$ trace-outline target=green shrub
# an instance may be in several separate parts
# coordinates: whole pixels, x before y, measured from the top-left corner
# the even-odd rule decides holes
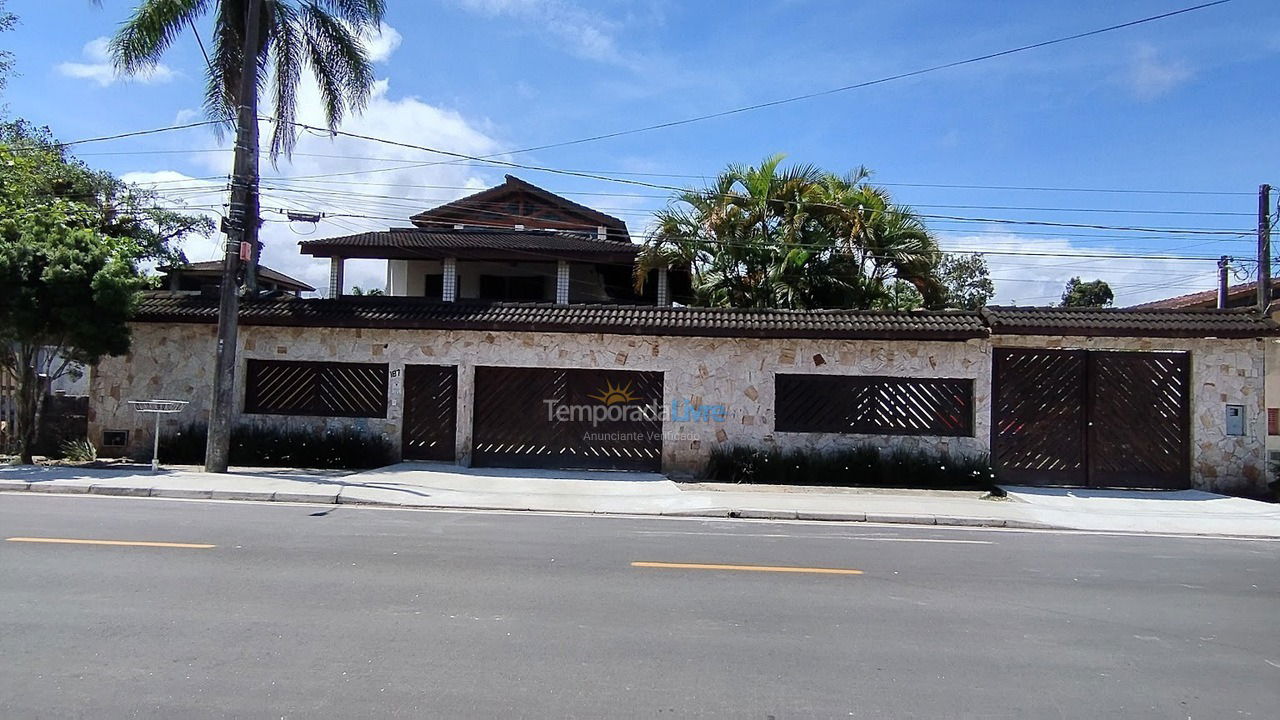
[[[704,479],[715,482],[848,487],[886,487],[940,489],[990,489],[994,483],[994,473],[985,455],[951,455],[924,450],[895,449],[886,451],[871,445],[828,451],[762,449],[742,446],[732,446],[713,450],[704,472]]]
[[[362,469],[380,467],[394,463],[397,459],[391,443],[380,435],[368,434],[349,427],[333,430],[324,430],[240,425],[233,428],[229,460],[231,465],[246,466],[314,468],[321,469]],[[203,464],[207,437],[207,426],[202,423],[189,423],[170,435],[161,435],[160,456],[165,463],[180,464]]]
[[[66,440],[58,447],[62,458],[74,462],[91,462],[97,459],[97,449],[88,439],[83,438],[74,440]]]

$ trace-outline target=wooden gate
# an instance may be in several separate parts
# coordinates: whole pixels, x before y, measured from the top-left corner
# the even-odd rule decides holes
[[[402,427],[402,457],[406,460],[429,460],[452,461],[456,460],[456,426],[457,370],[456,366],[406,365],[404,380],[404,415]]]
[[[663,375],[659,372],[584,370],[541,368],[476,367],[475,374],[475,399],[473,413],[473,465],[480,466],[604,469],[660,471],[662,448],[660,408],[663,402]]]
[[[1130,352],[1024,349],[995,349],[993,361],[992,459],[1002,482],[1033,485],[1069,485],[1101,487],[1189,488],[1189,357],[1187,353]]]

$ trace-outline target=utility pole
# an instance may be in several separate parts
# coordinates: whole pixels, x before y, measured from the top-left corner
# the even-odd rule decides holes
[[[1217,309],[1224,309],[1227,307],[1228,285],[1228,274],[1231,257],[1223,255],[1218,262],[1218,280]]]
[[[231,430],[235,404],[235,380],[239,300],[238,274],[240,259],[244,254],[246,236],[257,235],[248,229],[258,221],[256,203],[252,203],[258,175],[257,60],[260,38],[261,0],[248,0],[246,4],[241,73],[238,91],[237,128],[229,214],[224,226],[227,237],[221,286],[215,370],[204,469],[209,472],[225,472],[228,468]]]
[[[1257,295],[1259,312],[1265,313],[1270,303],[1271,298],[1270,237],[1270,200],[1271,186],[1263,183],[1259,188],[1258,211],[1258,278]]]

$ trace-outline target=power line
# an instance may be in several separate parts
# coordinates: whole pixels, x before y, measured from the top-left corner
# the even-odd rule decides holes
[[[328,178],[416,169],[433,166],[452,166],[493,168],[495,163],[487,159],[434,162],[422,162],[410,159],[323,153],[306,153],[294,152],[290,157],[302,157],[406,163],[402,166],[296,176],[274,176],[270,179],[282,181],[311,180],[318,182],[357,184],[369,186],[443,188],[448,186],[402,184],[396,183],[372,183],[361,180],[339,181]],[[1123,194],[1187,196],[1256,196],[1256,192],[1208,190],[1182,190],[1143,188],[1096,188],[986,184],[963,184],[896,182],[885,182],[877,180],[873,183],[880,186],[937,189],[990,190],[1104,194]],[[715,177],[715,173],[703,174],[642,172],[589,169],[564,169],[568,172],[589,175],[652,177],[703,180]],[[79,153],[78,157],[213,153],[230,152],[230,149],[121,151],[90,153]],[[153,181],[138,184],[160,184],[184,182],[188,179]],[[564,193],[560,194],[631,196],[619,193]],[[213,180],[227,177],[223,175],[196,178],[190,180]],[[521,169],[539,172],[550,172],[541,168],[526,166]],[[1252,217],[1253,213],[1239,213]],[[1274,192],[1280,193],[1279,187]]]
[[[912,208],[1005,210],[1009,211],[1097,213],[1104,214],[1127,214],[1254,217],[1256,213],[1208,210],[1182,210],[1087,208],[1044,207],[1036,206],[924,204],[912,203]],[[401,183],[373,183],[356,180],[311,179],[307,181],[311,184],[354,185],[374,187],[459,190],[475,191],[474,186]],[[562,195],[600,197],[613,197],[668,200],[672,197],[668,194],[578,191],[551,189],[547,191]],[[298,183],[303,181],[285,176],[263,178],[275,182]],[[421,198],[426,202],[435,202],[439,199]],[[402,198],[406,200],[414,200],[419,198]],[[872,183],[880,186],[884,183]]]
[[[481,157],[358,133],[339,130],[329,130],[299,122],[290,122],[290,124],[306,130],[324,132],[334,136],[344,136],[404,148],[425,151],[452,157],[473,160],[483,160],[498,166],[537,170],[562,175],[685,193],[685,188],[631,179],[617,178],[507,161],[489,160]],[[1238,235],[1245,231],[1238,229],[1220,229],[1206,228],[1184,229],[1164,227],[1117,226],[1083,223],[1070,223],[1045,221],[1018,220],[999,218],[974,218],[944,215],[916,214],[920,217],[937,219],[984,223],[1123,230],[1131,232],[1166,233],[1173,231],[1190,234]],[[1231,0],[1218,0],[1219,4]]]
[[[740,107],[712,113],[625,130],[610,132],[582,138],[528,147],[501,153],[507,155],[564,147],[673,127],[826,96],[976,63],[1111,32],[1165,19],[1224,4],[1232,0],[1215,0],[1209,2],[1131,21],[1051,39],[1004,50],[838,87]]]
[[[46,150],[52,148],[62,148],[77,145],[143,136],[215,124],[219,121],[207,120],[205,121],[182,124],[159,128],[127,132],[113,135],[87,138],[73,141],[52,143],[47,145],[17,147],[9,148],[13,152]]]

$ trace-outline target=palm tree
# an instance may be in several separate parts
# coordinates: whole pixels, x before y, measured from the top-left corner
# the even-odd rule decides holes
[[[386,9],[384,0],[143,0],[113,38],[111,48],[116,69],[131,74],[153,67],[177,37],[189,27],[194,31],[196,19],[210,12],[214,13],[213,52],[207,59],[205,110],[213,119],[236,125],[236,162],[233,174],[228,240],[245,242],[252,251],[244,276],[246,289],[253,292],[260,220],[258,200],[258,96],[271,86],[275,115],[270,154],[274,160],[293,149],[300,129],[294,122],[299,84],[305,64],[318,84],[329,127],[335,129],[347,111],[363,108],[375,80],[359,34],[378,29]],[[218,336],[205,470],[225,473],[229,451],[238,325],[237,258],[234,250],[225,254]]]
[[[863,167],[841,178],[809,165],[783,168],[781,154],[766,158],[758,167],[731,165],[706,189],[680,192],[667,207],[656,214],[654,230],[637,264],[636,281],[641,286],[649,271],[659,267],[688,267],[693,277],[694,303],[708,306],[807,308],[835,307],[886,308],[898,305],[898,294],[891,293],[892,282],[905,282],[918,289],[928,307],[940,306],[944,296],[935,269],[942,254],[918,216],[909,208],[894,205],[885,191],[866,183],[870,173]]]
[[[298,88],[304,65],[310,70],[320,90],[328,126],[335,129],[348,112],[362,109],[376,79],[359,35],[365,32],[377,32],[385,12],[385,0],[261,0],[261,17],[255,73],[269,69],[275,125],[270,146],[273,159],[292,150],[298,135],[295,119]],[[110,42],[114,64],[120,72],[131,74],[147,70],[157,63],[173,42],[201,17],[212,12],[214,19],[211,53],[208,57],[204,106],[211,119],[232,122],[236,116],[238,88],[240,84],[248,0],[143,0]],[[260,93],[267,88],[266,78],[259,76],[255,84]],[[246,99],[256,104],[257,96]]]

